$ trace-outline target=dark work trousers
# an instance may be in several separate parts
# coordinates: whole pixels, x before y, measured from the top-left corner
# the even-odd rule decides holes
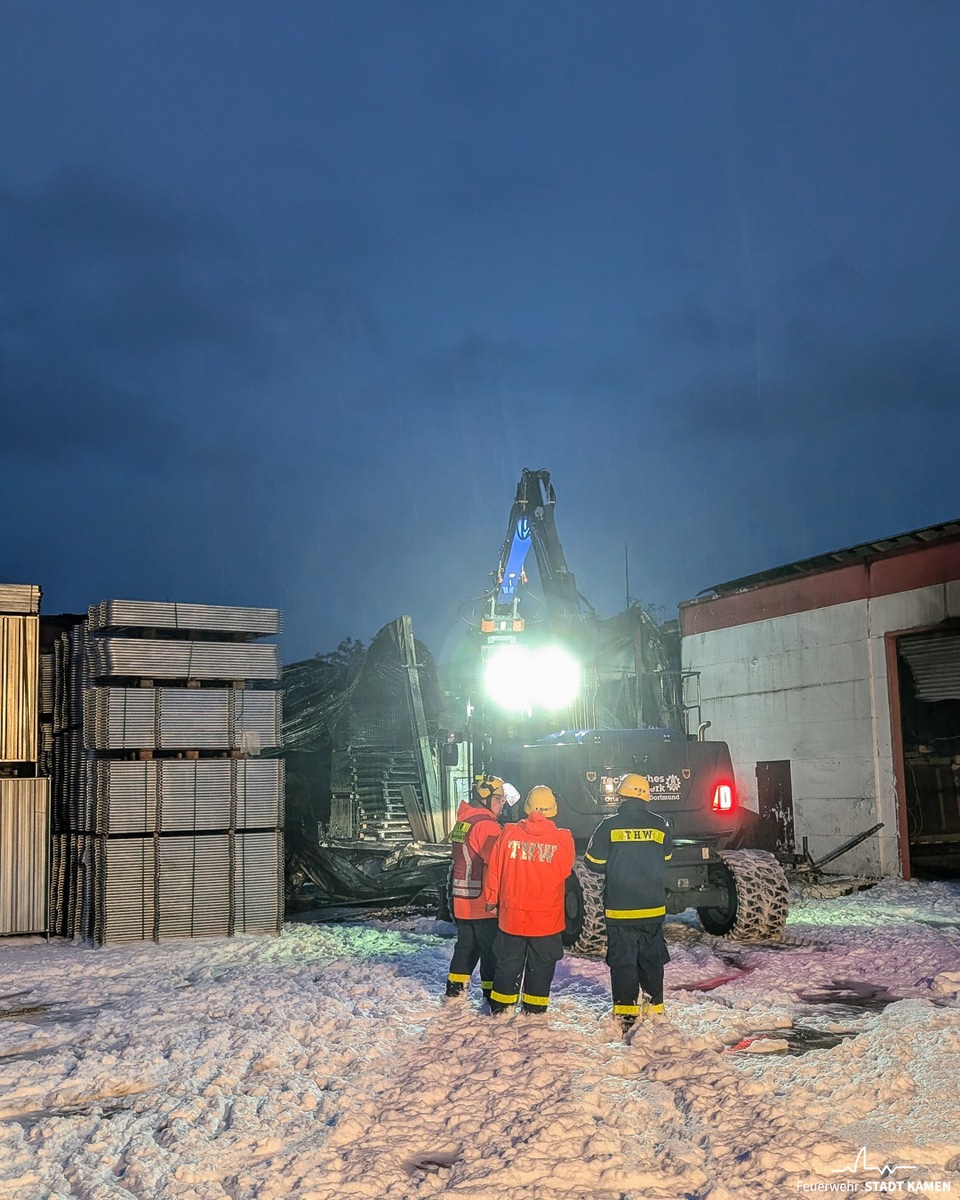
[[[563,957],[563,947],[560,933],[536,937],[524,937],[499,931],[494,944],[496,967],[490,1001],[491,1012],[498,1013],[504,1011],[521,999],[523,1012],[546,1013],[556,965]]]
[[[498,924],[496,917],[489,919],[457,919],[458,934],[450,966],[445,994],[452,996],[463,993],[478,962],[480,963],[481,987],[485,996],[489,995],[494,976],[495,960],[493,945],[498,932]]]
[[[637,1015],[641,985],[652,1004],[663,1004],[664,964],[670,960],[663,932],[663,917],[631,922],[606,920],[607,946],[606,961],[611,973],[611,986],[614,1012],[621,1015]]]

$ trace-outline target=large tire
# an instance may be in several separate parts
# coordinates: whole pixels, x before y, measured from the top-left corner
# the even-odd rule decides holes
[[[700,922],[708,933],[747,943],[779,940],[782,936],[789,910],[789,888],[783,869],[772,854],[758,850],[720,851],[723,866],[720,870],[728,886],[729,901],[726,905],[697,909]]]
[[[606,952],[606,935],[603,900],[604,877],[590,871],[581,860],[577,860],[566,884],[566,926],[563,937],[564,943],[573,953],[588,957],[603,957]]]

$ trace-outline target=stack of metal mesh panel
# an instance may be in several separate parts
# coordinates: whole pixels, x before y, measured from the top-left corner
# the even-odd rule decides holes
[[[234,844],[234,902],[232,914],[234,933],[278,933],[282,915],[284,856],[283,834],[281,830],[266,830],[244,829],[237,832]]]
[[[356,744],[332,753],[330,837],[382,843],[409,842],[415,838],[401,788],[405,785],[416,795],[420,789],[420,779],[413,751],[396,747]]]
[[[280,613],[273,609],[113,600],[91,606],[81,636],[83,753],[77,780],[66,742],[60,756],[66,794],[58,808],[70,827],[63,829],[63,891],[54,906],[70,932],[106,943],[137,940],[279,932],[283,915],[283,762],[258,756],[282,743],[278,647],[254,644],[256,639],[281,630]],[[70,681],[62,680],[55,703],[63,721],[76,715]],[[58,660],[77,665],[73,645],[64,647]]]
[[[97,836],[132,834],[149,830],[161,833],[205,832],[232,829],[279,829],[283,819],[283,762],[279,759],[254,758],[193,760],[161,759],[138,761],[98,759],[88,763],[89,789],[95,804],[94,824]]]
[[[281,615],[278,609],[169,602],[110,600],[88,607],[88,624],[91,630],[124,632],[135,635],[137,631],[181,630],[189,634],[229,634],[232,640],[252,641],[265,636],[278,635],[283,631]]]
[[[383,749],[368,746],[351,748],[357,787],[356,798],[358,809],[358,839],[383,842],[410,841],[413,837],[409,818],[400,788],[405,784],[415,789],[419,788],[420,780],[413,752],[392,747]]]
[[[201,640],[126,638],[105,636],[91,637],[87,647],[87,669],[90,680],[138,679],[215,682],[275,682],[279,675],[279,661],[277,647],[273,645],[249,645]]]
[[[39,586],[0,584],[0,934],[42,933],[47,931],[49,811],[49,783],[40,770],[41,753],[40,732],[39,614],[40,592]]]
[[[330,779],[331,805],[329,825],[329,834],[333,839],[354,840],[357,835],[359,791],[355,756],[348,751],[333,750],[331,756],[331,770]]]
[[[60,632],[53,645],[52,766],[52,834],[50,928],[56,935],[90,937],[93,931],[94,857],[92,816],[87,791],[86,756],[83,738],[84,653],[86,640],[85,624],[81,621]]]
[[[40,653],[40,712],[39,773],[48,778],[52,775],[54,743],[53,738],[53,724],[55,681],[55,657],[52,652]]]
[[[254,691],[221,688],[193,689],[165,687],[145,688],[99,686],[87,689],[85,696],[84,727],[88,749],[99,751],[138,749],[165,750],[249,750],[257,752],[264,747],[277,747],[281,740],[280,715],[280,694],[275,691]]]

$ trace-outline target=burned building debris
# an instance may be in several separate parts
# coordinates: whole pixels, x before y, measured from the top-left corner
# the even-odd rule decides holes
[[[452,822],[457,790],[441,789],[440,734],[441,692],[437,668],[428,648],[414,637],[411,618],[403,615],[382,628],[366,648],[356,641],[344,642],[336,653],[293,664],[284,670],[284,756],[287,762],[287,871],[289,908],[302,909],[322,905],[412,902],[421,892],[433,895],[448,871],[449,851],[443,840]]]

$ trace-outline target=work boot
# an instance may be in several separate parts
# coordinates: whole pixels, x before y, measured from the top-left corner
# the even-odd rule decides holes
[[[448,980],[445,989],[445,999],[461,999],[466,997],[466,989],[465,984]]]
[[[642,1008],[640,1004],[632,1005],[623,1004],[615,1006],[615,1010],[613,1016],[615,1021],[624,1035],[637,1023],[642,1020]],[[620,1011],[625,1009],[630,1011]]]

